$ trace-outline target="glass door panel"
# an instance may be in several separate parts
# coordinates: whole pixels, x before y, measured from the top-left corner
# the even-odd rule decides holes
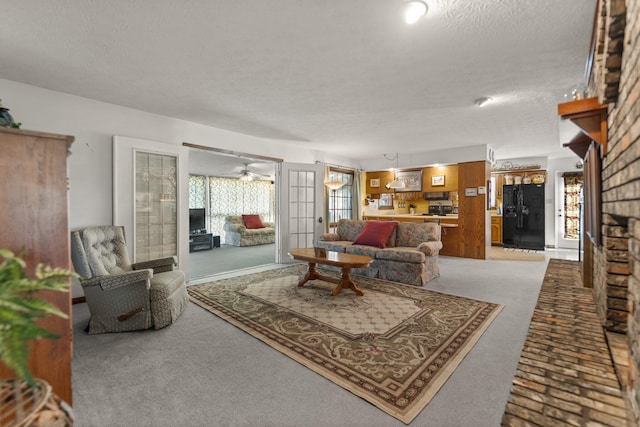
[[[176,206],[177,158],[173,156],[144,152],[136,152],[136,166],[135,170],[136,182],[136,253],[138,261],[143,261],[177,255],[177,213]]]
[[[289,249],[313,247],[316,238],[322,232],[324,199],[323,182],[324,171],[321,165],[312,164],[282,163],[279,175],[280,179],[278,197],[279,210],[278,214],[279,232],[277,238],[279,242],[278,247],[279,253],[277,262],[292,262],[287,254]]]

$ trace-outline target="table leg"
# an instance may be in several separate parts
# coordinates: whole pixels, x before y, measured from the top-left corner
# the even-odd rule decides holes
[[[312,280],[318,278],[318,274],[316,268],[316,263],[310,262],[308,264],[308,269],[305,275],[302,280],[298,283],[298,287],[302,287],[307,281]]]
[[[350,276],[350,267],[342,267],[342,275],[340,281],[336,287],[331,294],[332,296],[336,296],[344,289],[351,289],[355,293],[360,296],[364,295],[363,293],[351,279]]]

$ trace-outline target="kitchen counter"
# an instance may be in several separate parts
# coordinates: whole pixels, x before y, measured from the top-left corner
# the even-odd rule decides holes
[[[401,218],[409,218],[413,219],[421,217],[429,219],[448,218],[458,219],[458,214],[436,215],[423,215],[422,213],[418,213],[412,214],[407,213],[405,214],[365,214],[362,216],[369,217],[373,217],[380,218],[384,217]]]
[[[441,226],[445,228],[457,227],[458,214],[449,214],[445,216],[435,215],[423,215],[419,213],[415,214],[410,214],[381,214],[373,215],[367,214],[363,215],[363,219],[376,220],[391,220],[402,221],[421,222],[427,220],[440,220]]]

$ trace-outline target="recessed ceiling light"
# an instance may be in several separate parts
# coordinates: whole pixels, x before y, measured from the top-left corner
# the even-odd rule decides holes
[[[404,15],[405,22],[410,25],[415,23],[421,18],[427,14],[428,8],[426,4],[422,1],[411,1],[406,4]]]
[[[483,98],[479,98],[474,101],[474,104],[480,107],[484,106],[485,105],[489,102],[493,100],[492,99],[491,97],[481,97]]]

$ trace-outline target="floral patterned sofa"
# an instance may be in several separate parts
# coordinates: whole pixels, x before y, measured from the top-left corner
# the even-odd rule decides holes
[[[324,233],[315,244],[327,250],[369,256],[375,260],[365,269],[352,269],[353,273],[412,285],[421,286],[440,275],[438,264],[439,251],[442,247],[440,224],[432,222],[422,223],[396,222],[396,226],[383,248],[373,246],[354,244],[364,227],[366,222],[378,222],[361,220],[341,219],[338,224],[336,233]]]
[[[272,222],[261,221],[264,227],[258,228],[249,228],[246,226],[242,215],[231,215],[224,218],[225,222],[223,229],[225,232],[225,244],[237,246],[249,246],[273,243],[275,242],[275,224]]]

